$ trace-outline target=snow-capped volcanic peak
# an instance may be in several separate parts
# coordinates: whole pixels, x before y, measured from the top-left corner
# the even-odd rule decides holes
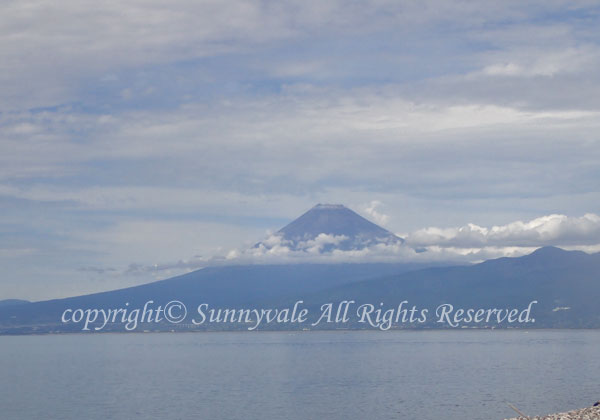
[[[263,246],[268,249],[276,244],[285,246],[291,250],[317,250],[321,253],[330,252],[336,249],[347,251],[352,250],[358,250],[380,244],[390,245],[403,243],[404,240],[383,228],[369,221],[343,205],[337,204],[318,204],[307,212],[278,231],[270,238],[256,245],[258,247]]]

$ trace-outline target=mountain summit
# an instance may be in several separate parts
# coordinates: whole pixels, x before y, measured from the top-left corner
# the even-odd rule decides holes
[[[277,232],[268,239],[256,245],[258,247],[272,248],[275,244],[285,246],[292,250],[303,250],[322,253],[331,251],[335,249],[347,251],[352,250],[358,250],[380,244],[389,245],[402,244],[404,240],[385,229],[369,221],[348,208],[340,204],[318,204]]]

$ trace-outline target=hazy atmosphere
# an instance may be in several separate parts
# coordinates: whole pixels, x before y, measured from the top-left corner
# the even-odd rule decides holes
[[[352,254],[353,262],[384,259],[403,261],[444,260],[471,262],[506,255],[522,255],[544,245],[600,252],[600,7],[596,1],[482,2],[366,2],[143,1],[87,3],[66,1],[54,4],[40,1],[4,1],[0,6],[0,262],[0,297],[39,300],[118,288],[165,278],[210,264],[311,260],[311,253],[278,249],[280,254],[246,250],[319,203],[341,203],[404,239],[405,243]],[[342,252],[330,258],[345,259]]]

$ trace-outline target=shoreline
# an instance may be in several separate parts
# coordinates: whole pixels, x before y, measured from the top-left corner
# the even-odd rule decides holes
[[[525,417],[521,416],[509,418],[504,420],[600,420],[600,406],[594,406],[592,407],[578,409],[567,412],[551,414],[539,416]]]

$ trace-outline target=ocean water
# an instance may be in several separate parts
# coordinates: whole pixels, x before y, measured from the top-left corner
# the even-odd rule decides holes
[[[13,420],[66,419],[146,419],[168,420],[175,419],[396,419],[493,420],[516,415],[504,402],[510,402],[529,415],[560,411],[591,405],[600,397],[600,331],[510,331],[282,332],[92,334],[0,337],[0,418]]]

